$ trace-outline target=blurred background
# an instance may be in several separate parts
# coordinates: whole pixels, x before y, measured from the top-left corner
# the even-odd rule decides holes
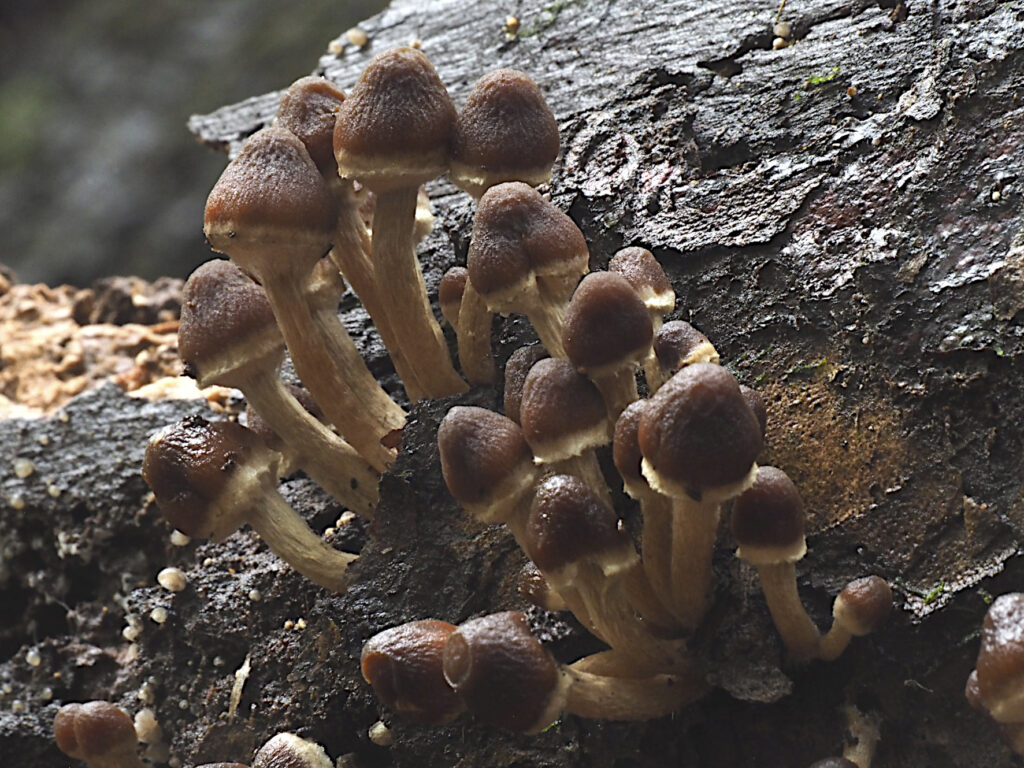
[[[261,0],[89,0],[4,0],[0,5],[0,263],[12,269],[20,281],[87,285],[97,277],[134,274],[150,279],[163,275],[183,277],[211,255],[201,234],[205,197],[223,168],[227,158],[196,143],[185,127],[189,116],[286,86],[314,69],[329,41],[387,4],[384,0],[309,0],[300,4]]]

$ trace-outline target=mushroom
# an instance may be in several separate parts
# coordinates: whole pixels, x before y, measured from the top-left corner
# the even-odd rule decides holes
[[[442,652],[446,641],[456,629],[455,625],[431,619],[407,623],[376,634],[364,644],[361,656],[361,669],[364,679],[372,686],[377,697],[391,710],[419,724],[438,725],[451,721],[466,708],[445,680],[442,667]]]
[[[610,425],[601,394],[590,380],[576,371],[569,362],[548,357],[533,365],[524,382],[519,412],[523,433],[533,452],[535,463],[556,473],[576,475],[608,506],[612,506],[611,497],[594,449],[609,442]]]
[[[625,278],[641,298],[650,313],[654,332],[661,327],[665,316],[674,309],[676,300],[675,292],[668,278],[660,264],[649,250],[639,247],[628,247],[618,251],[609,262],[608,270]]]
[[[721,504],[745,490],[754,480],[756,468],[754,461],[762,446],[760,428],[733,376],[718,365],[698,363],[682,369],[651,398],[640,417],[637,438],[643,456],[642,473],[654,490],[673,499],[672,546],[671,562],[673,598],[669,607],[685,627],[695,628],[705,615],[709,603],[712,574],[712,557],[716,538]]]
[[[350,445],[315,418],[285,387],[278,374],[284,355],[284,341],[274,320],[273,312],[262,290],[235,265],[225,260],[213,260],[202,265],[189,277],[184,286],[178,339],[180,356],[188,372],[202,388],[215,384],[240,389],[271,431],[290,447],[293,460],[337,500],[360,514],[371,515],[378,500],[378,474]]]
[[[512,182],[490,187],[481,198],[477,209],[467,260],[470,282],[492,312],[526,314],[542,342],[552,356],[566,358],[562,343],[562,320],[566,303],[580,277],[586,272],[589,256],[585,240],[573,221],[527,184]]]
[[[658,639],[654,628],[636,614],[627,592],[628,574],[639,567],[640,561],[629,535],[613,511],[579,479],[568,475],[555,475],[542,482],[534,495],[523,541],[526,552],[548,582],[564,599],[577,618],[614,649],[634,659],[638,670],[650,669],[669,670],[683,661],[682,644]]]
[[[442,315],[446,322],[453,328],[457,328],[461,303],[464,295],[468,278],[468,273],[465,267],[454,266],[445,272],[440,281],[438,295],[439,303]]]
[[[833,606],[833,623],[831,628],[821,639],[818,656],[823,660],[830,661],[839,657],[854,636],[860,637],[874,632],[890,613],[893,599],[891,588],[885,580],[877,576],[873,575],[856,579],[847,584],[837,597]]]
[[[205,213],[205,233],[213,249],[228,254],[234,262],[257,278],[266,293],[290,351],[296,371],[336,428],[377,471],[386,469],[394,453],[379,442],[395,428],[395,424],[382,420],[373,409],[365,406],[348,382],[359,376],[370,376],[359,354],[334,359],[318,330],[307,300],[306,287],[311,272],[329,246],[335,230],[336,207],[327,186],[300,140],[282,128],[265,128],[248,139],[239,155],[228,165],[208,197]]]
[[[256,753],[250,768],[334,768],[334,764],[321,745],[291,733],[279,733],[266,742]]]
[[[638,399],[635,371],[638,363],[649,356],[653,332],[650,316],[643,302],[624,277],[611,272],[597,272],[586,276],[574,292],[565,313],[562,340],[566,355],[576,368],[591,378],[600,390],[613,423],[626,406]]]
[[[530,632],[524,614],[509,611],[473,619],[460,625],[444,645],[443,662],[445,678],[475,716],[485,723],[517,732],[536,733],[547,727],[564,712],[585,717],[616,720],[642,720],[667,715],[702,695],[704,690],[700,681],[684,675],[657,674],[633,678],[603,676],[558,664]]]
[[[91,701],[84,703],[73,703],[62,706],[55,717],[53,725],[54,736],[59,749],[70,757],[85,761],[90,768],[146,768],[137,753],[138,741],[132,718],[120,708],[106,701]]]
[[[807,614],[797,591],[795,564],[807,552],[804,534],[805,514],[802,500],[795,486],[783,471],[774,467],[764,466],[759,468],[755,482],[736,499],[733,506],[731,529],[738,546],[737,556],[756,567],[766,601],[774,623],[787,649],[796,660],[807,660],[819,654],[820,632]]]
[[[497,377],[490,341],[492,321],[492,315],[483,300],[471,285],[466,268],[457,266],[449,269],[442,278],[439,288],[439,298],[442,314],[451,326],[456,329],[460,362],[468,380],[475,385],[493,383]]]
[[[437,398],[467,390],[467,386],[454,370],[441,329],[433,315],[416,255],[413,231],[419,186],[446,171],[450,138],[456,115],[454,106],[428,58],[413,48],[399,48],[380,54],[370,63],[339,110],[334,134],[334,150],[340,176],[357,180],[377,195],[371,236],[375,275],[387,276],[376,283],[401,355],[412,369],[425,397]]]
[[[652,345],[655,359],[654,363],[645,366],[646,379],[651,393],[655,393],[667,379],[687,365],[699,362],[719,363],[719,355],[706,336],[687,322],[679,320],[667,322],[655,331]]]
[[[532,367],[539,361],[549,357],[546,349],[540,344],[533,344],[516,349],[509,357],[506,363],[504,380],[503,407],[506,416],[517,423],[521,423],[520,409],[525,381]]]
[[[291,131],[303,142],[334,195],[338,210],[336,231],[330,257],[348,281],[377,328],[411,399],[420,399],[422,395],[413,372],[403,356],[380,295],[372,258],[369,233],[363,219],[362,206],[375,204],[375,200],[366,189],[356,190],[352,181],[340,178],[334,152],[333,139],[337,113],[344,100],[344,93],[326,78],[312,76],[299,79],[284,92],[278,112],[276,124]],[[428,202],[418,198],[416,224],[420,235],[425,225],[428,233],[433,224]]]
[[[548,611],[557,612],[568,610],[568,606],[565,601],[547,582],[544,576],[533,562],[527,561],[519,573],[517,588],[519,594],[534,605]]]
[[[357,556],[337,551],[309,529],[305,522],[277,491],[278,457],[250,431],[234,422],[209,422],[197,415],[160,430],[151,437],[146,449],[142,470],[143,478],[155,495],[157,503],[170,523],[188,536],[221,540],[248,521],[274,552],[300,573],[316,583],[334,591],[343,591],[347,585],[346,568]]]
[[[1004,724],[1013,723],[1024,724],[1024,593],[1010,593],[998,597],[988,609],[982,627],[982,638],[976,666],[977,692],[979,700],[994,720]]]

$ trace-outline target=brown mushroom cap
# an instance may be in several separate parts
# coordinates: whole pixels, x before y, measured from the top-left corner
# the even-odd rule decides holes
[[[674,289],[660,264],[650,251],[640,247],[627,247],[617,252],[610,261],[608,267],[609,271],[620,275],[626,279],[645,303],[649,311],[662,315],[672,311],[676,298]]]
[[[465,267],[453,266],[443,275],[439,285],[438,298],[442,314],[447,322],[455,328],[458,324],[459,311],[468,279],[468,273]]]
[[[520,409],[525,381],[532,367],[539,361],[549,357],[547,350],[539,343],[518,348],[510,356],[506,364],[504,382],[503,405],[506,416],[516,422],[521,424]]]
[[[192,537],[220,539],[236,529],[243,523],[243,510],[237,505],[232,506],[232,514],[225,516],[219,502],[229,491],[233,474],[255,457],[265,460],[267,450],[255,434],[236,423],[224,421],[210,422],[199,416],[191,416],[160,431],[151,437],[146,449],[142,470],[143,478],[153,492],[164,515],[175,528]]]
[[[277,326],[273,311],[261,287],[231,261],[215,259],[203,264],[190,275],[183,288],[181,316],[178,337],[179,355],[185,365],[186,374],[196,378],[200,386],[209,386],[222,376],[228,376],[248,361],[259,360],[265,367],[276,366],[276,362],[267,365],[266,357],[283,359],[284,341]]]
[[[836,621],[842,624],[851,635],[860,637],[871,633],[887,618],[891,611],[893,599],[891,588],[887,582],[879,576],[873,575],[853,580],[847,584],[837,597],[833,607],[833,614]]]
[[[132,718],[120,708],[106,701],[91,701],[86,703],[67,704],[60,708],[54,720],[53,731],[58,748],[70,757],[98,764],[103,761],[115,759],[120,756],[133,755],[137,749],[138,741]]]
[[[539,89],[529,76],[516,70],[499,69],[486,74],[476,83],[456,121],[452,145],[452,180],[478,198],[487,188],[501,182],[522,181],[535,186],[548,180],[560,146],[557,122]]]
[[[638,436],[645,460],[644,474],[658,490],[671,490],[668,495],[701,494],[705,489],[723,487],[740,482],[749,474],[762,445],[760,428],[734,377],[720,366],[708,363],[697,363],[684,368],[667,382],[651,399],[641,419]],[[648,465],[656,476],[652,479]]]
[[[590,380],[576,371],[570,363],[564,360],[548,358],[539,361],[532,367],[524,383],[519,411],[523,433],[538,463],[551,463],[582,454],[587,449],[608,443],[609,427],[605,406],[600,392]]]
[[[1024,593],[1010,593],[998,597],[988,609],[982,627],[982,640],[977,662],[978,690],[982,701],[994,719],[1000,723],[1024,722]]]
[[[406,47],[393,49],[377,56],[367,67],[339,110],[334,133],[334,149],[340,176],[356,179],[376,191],[419,185],[443,173],[448,164],[448,149],[457,113],[444,86],[427,57],[418,50]]]
[[[259,131],[247,140],[238,156],[229,163],[208,196],[203,229],[213,250],[231,254],[236,261],[251,245],[260,244],[268,247],[278,244],[288,246],[291,253],[298,247],[307,247],[317,260],[328,248],[334,234],[336,219],[335,203],[327,185],[301,141],[284,128],[271,127]],[[250,268],[243,260],[239,265]]]
[[[306,147],[312,159],[322,174],[332,180],[337,177],[337,166],[334,154],[333,139],[337,112],[345,98],[344,93],[325,77],[307,76],[295,81],[283,94],[277,115],[277,125],[291,131]]]
[[[675,320],[664,324],[654,335],[652,345],[659,364],[666,371],[674,373],[686,365],[697,362],[718,362],[717,354],[706,336],[686,321]]]
[[[481,198],[477,209],[467,262],[471,282],[494,311],[515,311],[514,302],[532,282],[534,278],[584,272],[589,258],[589,252],[582,234],[571,219],[527,184],[512,182],[492,186]]]
[[[466,621],[450,636],[444,648],[443,661],[445,678],[473,714],[485,723],[517,732],[535,732],[549,725],[556,717],[561,705],[560,691],[566,684],[564,675],[555,661],[531,633],[525,616],[517,612],[504,612]]]
[[[445,680],[442,668],[442,652],[446,641],[456,629],[455,625],[442,621],[427,619],[405,624],[380,632],[365,643],[361,657],[361,668],[364,679],[372,686],[376,695],[391,710],[421,724],[436,725],[450,721],[465,709],[460,700]]]
[[[756,390],[741,384],[740,390],[758,421],[761,429],[762,439],[765,437],[767,425],[767,409],[765,400],[762,394]]]
[[[333,768],[334,764],[319,744],[290,733],[279,733],[266,742],[256,753],[252,762],[252,768]]]
[[[499,522],[508,505],[529,489],[533,481],[533,455],[519,425],[507,418],[486,409],[469,406],[456,406],[447,413],[438,430],[438,442],[443,476],[452,496],[472,513],[489,522]]]
[[[643,475],[641,469],[643,457],[638,438],[640,420],[649,401],[637,400],[626,408],[620,415],[615,425],[613,441],[613,461],[629,493],[631,488],[636,491],[649,487],[646,479]]]
[[[733,506],[731,529],[738,546],[737,555],[752,564],[769,564],[781,562],[793,562],[802,558],[806,551],[804,506],[798,491],[788,476],[780,469],[768,466],[760,466],[753,485],[736,498]]]
[[[607,272],[598,272],[587,275],[576,289],[566,310],[563,329],[563,344],[569,360],[580,370],[592,375],[600,375],[641,360],[649,354],[653,332],[652,322],[647,308],[627,280],[620,275]]]
[[[598,566],[608,576],[636,564],[637,557],[632,541],[613,510],[607,507],[584,482],[571,475],[556,475],[546,479],[537,490],[532,503],[525,535],[527,554],[557,589],[571,582],[580,565],[586,563]]]

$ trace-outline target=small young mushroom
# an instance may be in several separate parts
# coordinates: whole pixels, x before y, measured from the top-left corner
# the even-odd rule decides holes
[[[762,439],[766,438],[767,420],[768,415],[764,397],[760,392],[745,385],[741,384],[740,389],[741,393],[757,419],[761,429]]]
[[[520,409],[522,400],[523,390],[527,376],[537,362],[550,356],[542,344],[533,344],[516,349],[509,357],[505,368],[503,402],[503,408],[506,416],[517,423],[521,423]]]
[[[278,457],[247,429],[233,422],[209,422],[197,415],[162,429],[151,437],[146,449],[142,471],[143,477],[168,521],[177,529],[194,538],[222,539],[246,522],[256,530],[274,552],[300,573],[316,583],[334,591],[343,591],[347,585],[346,568],[357,556],[335,550],[313,532],[277,490]]]
[[[762,446],[760,427],[732,375],[718,365],[699,363],[683,368],[652,397],[641,415],[637,437],[643,456],[642,473],[654,490],[673,499],[673,520],[672,567],[673,599],[670,607],[685,627],[695,628],[704,617],[709,603],[712,574],[712,558],[717,532],[721,504],[745,490],[754,480],[756,468],[754,461]]]
[[[649,357],[653,333],[650,315],[641,298],[623,276],[608,272],[597,272],[586,276],[574,292],[565,313],[562,340],[566,355],[576,368],[591,378],[600,390],[613,424],[625,407],[638,399],[635,371],[638,363]]]
[[[620,720],[650,719],[667,715],[703,694],[701,682],[686,675],[657,674],[632,678],[603,676],[558,664],[530,632],[526,617],[519,612],[504,612],[466,621],[449,637],[444,650],[444,671],[446,679],[474,715],[485,723],[517,732],[536,733],[553,723],[563,712],[593,718]]]
[[[562,320],[565,306],[578,280],[587,270],[589,252],[582,234],[572,220],[527,184],[512,182],[492,186],[481,198],[476,214],[467,260],[470,282],[485,301],[490,311],[505,313],[516,312],[527,315],[542,342],[552,356],[565,358],[562,342]]]
[[[833,606],[833,625],[821,639],[818,657],[829,662],[839,657],[854,636],[860,637],[872,633],[887,617],[891,611],[893,598],[891,589],[886,581],[880,577],[873,575],[856,579],[847,584],[837,597]]]
[[[719,363],[719,355],[706,336],[687,322],[676,320],[663,324],[655,333],[652,344],[655,360],[655,364],[645,366],[647,383],[652,394],[658,390],[667,379],[684,367],[698,362]]]
[[[660,328],[666,315],[674,309],[676,300],[675,292],[668,278],[660,264],[649,250],[639,247],[627,247],[617,252],[609,262],[608,270],[625,278],[639,295],[650,313],[654,331]]]
[[[993,719],[999,723],[1024,723],[1024,593],[1010,593],[998,597],[988,609],[982,627],[982,638],[976,666],[978,697]]]
[[[427,619],[407,623],[376,634],[364,644],[361,656],[361,669],[364,679],[372,686],[377,697],[390,709],[414,722],[426,725],[438,725],[449,722],[460,714],[466,707],[445,680],[442,667],[442,654],[445,643],[456,629],[455,625],[436,620]]]
[[[334,150],[340,176],[357,180],[375,193],[376,199],[372,232],[372,249],[377,285],[402,357],[409,363],[426,397],[436,398],[467,390],[466,384],[456,373],[450,359],[444,337],[432,311],[417,259],[413,234],[419,186],[443,173],[447,169],[450,139],[457,114],[445,88],[426,56],[411,48],[397,48],[381,54],[371,62],[339,109],[334,134]]]
[[[449,325],[454,328],[458,328],[458,323],[460,308],[466,288],[468,277],[468,273],[465,267],[453,266],[444,273],[439,284],[438,297],[442,316]]]
[[[494,383],[497,375],[490,342],[492,314],[469,280],[466,268],[457,266],[449,269],[442,278],[439,288],[439,298],[442,314],[451,326],[456,330],[460,362],[468,380],[474,384]]]
[[[216,384],[240,389],[271,431],[290,447],[293,459],[319,484],[340,502],[361,514],[371,515],[376,505],[378,476],[375,470],[346,442],[309,413],[281,381],[278,370],[284,356],[284,345],[271,308],[261,288],[232,263],[224,260],[212,260],[200,266],[186,281],[183,291],[179,338],[179,354],[189,374],[195,377],[201,388]]]
[[[564,599],[548,584],[544,576],[533,562],[527,561],[519,573],[517,589],[518,593],[532,604],[545,610],[553,612],[559,612],[569,609]]]
[[[594,449],[610,441],[610,425],[601,394],[592,382],[565,360],[548,358],[539,361],[532,367],[524,382],[519,410],[523,433],[533,452],[535,462],[557,474],[569,474],[580,478],[607,506],[612,506],[611,497]]]
[[[73,703],[62,706],[55,717],[53,725],[54,736],[59,749],[70,757],[85,761],[90,768],[146,768],[137,752],[138,740],[132,718],[120,708],[106,701],[91,701],[86,703]]]
[[[486,523],[506,522],[519,540],[527,511],[520,504],[534,485],[536,476],[532,453],[519,425],[504,416],[482,408],[470,406],[456,406],[449,410],[438,429],[438,443],[443,477],[452,496],[473,516]]]
[[[797,660],[806,660],[818,656],[820,637],[818,629],[807,614],[797,591],[795,564],[806,553],[804,505],[796,487],[783,471],[773,467],[763,466],[758,469],[756,481],[735,500],[731,520],[731,530],[738,545],[737,556],[756,567],[766,601],[774,623],[791,655]]]
[[[500,183],[518,181],[535,186],[549,181],[553,164],[559,151],[560,143],[557,123],[539,88],[529,76],[516,70],[498,69],[483,76],[474,86],[457,118],[453,137],[450,175],[453,182],[478,200],[488,188]]]
[[[321,745],[291,733],[279,733],[266,742],[256,753],[252,761],[251,768],[334,768],[334,764]]]
[[[310,274],[330,245],[336,226],[336,206],[328,187],[300,140],[283,128],[265,128],[248,139],[237,157],[227,166],[207,199],[204,228],[212,249],[228,254],[234,262],[258,278],[271,304],[299,376],[337,429],[376,470],[383,471],[393,458],[393,452],[380,443],[397,426],[381,419],[381,415],[361,401],[349,381],[370,375],[358,353],[335,359],[319,332],[307,299],[306,288]]]

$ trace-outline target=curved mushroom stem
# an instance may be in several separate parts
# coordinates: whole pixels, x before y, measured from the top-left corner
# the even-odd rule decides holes
[[[879,726],[876,717],[863,713],[854,705],[848,705],[844,711],[847,721],[847,729],[853,741],[844,748],[843,757],[861,768],[870,768],[880,736]]]
[[[562,341],[562,334],[565,305],[548,301],[543,297],[538,289],[534,288],[528,294],[522,311],[528,318],[543,345],[552,357],[563,359],[568,359]]]
[[[845,650],[851,641],[853,636],[849,630],[838,622],[834,621],[828,632],[820,639],[817,656],[824,661],[832,661],[838,658]]]
[[[348,282],[376,327],[410,399],[416,401],[425,397],[424,391],[401,348],[378,290],[371,252],[370,238],[356,205],[352,201],[340,200],[339,205],[338,227],[334,244],[329,256]]]
[[[632,403],[639,399],[636,378],[633,365],[629,364],[612,372],[591,375],[590,377],[602,394],[608,413],[609,419],[614,423],[625,408]]]
[[[429,304],[421,271],[416,257],[413,231],[418,191],[417,185],[387,191],[378,191],[373,223],[372,246],[375,273],[386,277],[378,282],[380,297],[385,306],[400,349],[413,370],[427,397],[438,398],[465,391],[469,388],[454,369],[440,328]]]
[[[563,708],[566,713],[594,719],[623,720],[644,720],[665,716],[702,697],[709,688],[701,677],[684,672],[678,675],[662,674],[634,678],[615,676],[605,676],[586,671],[574,664],[564,667],[571,680],[566,693],[566,700]]]
[[[797,590],[795,564],[790,562],[756,565],[766,601],[774,623],[788,650],[795,660],[807,660],[816,656],[819,648],[820,636],[819,630],[807,614]]]
[[[372,516],[379,498],[378,491],[379,475],[350,445],[315,418],[291,395],[275,373],[260,370],[248,379],[242,389],[248,401],[275,434],[291,448],[296,462],[303,469],[336,500],[353,511],[368,517]]]
[[[488,309],[485,301],[472,285],[471,281],[467,281],[459,310],[457,333],[459,356],[462,367],[469,381],[474,384],[486,384],[496,382],[497,374],[491,349],[491,338],[492,314]]]
[[[347,567],[358,556],[334,549],[310,529],[308,525],[278,492],[275,483],[266,472],[255,472],[247,467],[238,467],[239,472],[250,474],[252,482],[260,484],[263,504],[254,504],[248,508],[247,521],[266,542],[271,550],[306,578],[330,590],[340,592],[347,587]]]
[[[720,513],[720,503],[716,500],[697,501],[689,497],[683,497],[672,500],[672,535],[671,556],[672,610],[683,625],[690,629],[696,628],[703,619],[708,609],[713,575],[712,561]]]
[[[390,427],[373,418],[347,383],[350,374],[343,366],[342,361],[332,358],[321,336],[310,331],[316,325],[303,288],[291,280],[267,278],[262,282],[288,346],[297,373],[328,418],[359,453],[378,471],[385,472],[395,453],[381,444],[381,440],[391,431]],[[360,360],[360,366],[365,369],[365,364]]]

